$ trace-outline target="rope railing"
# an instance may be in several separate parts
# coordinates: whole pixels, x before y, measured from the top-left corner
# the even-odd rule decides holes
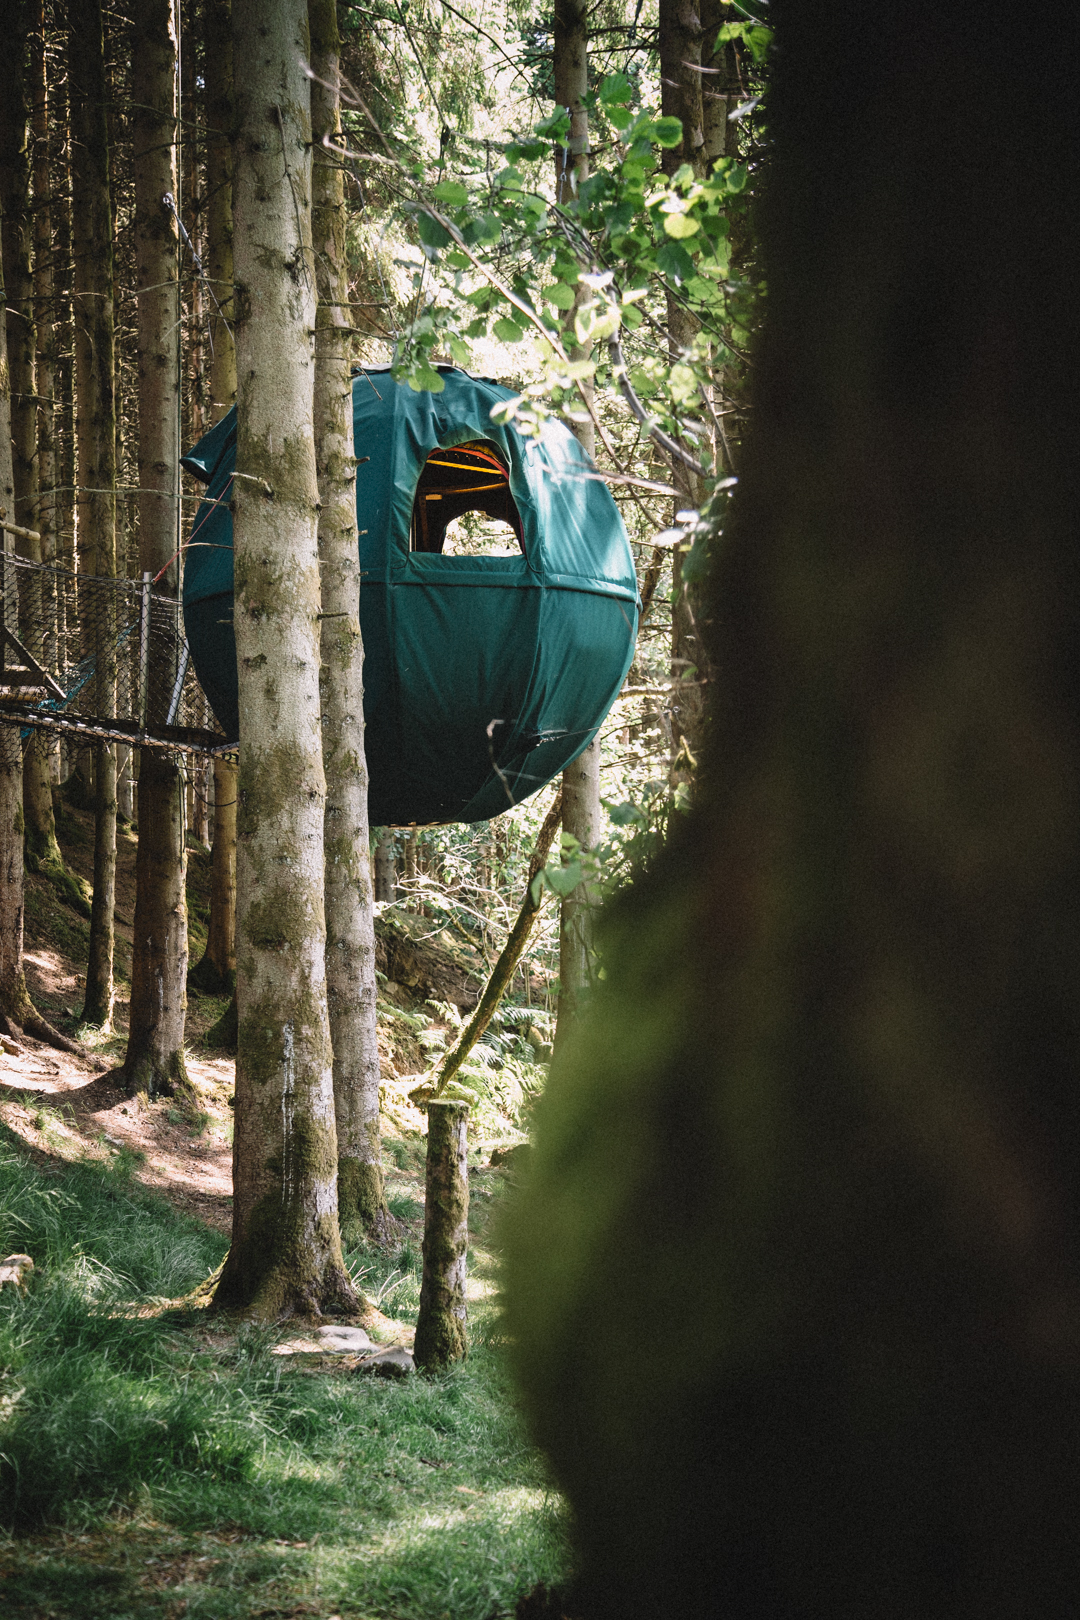
[[[178,599],[155,591],[149,573],[139,579],[98,577],[28,560],[5,551],[0,552],[0,720],[19,724],[22,729],[43,729],[147,747],[210,755],[235,752],[236,745],[205,724],[206,705],[190,662]]]

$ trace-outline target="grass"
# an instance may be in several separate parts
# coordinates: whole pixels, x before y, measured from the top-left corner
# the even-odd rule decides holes
[[[474,1349],[466,1362],[439,1378],[410,1377],[399,1384],[310,1367],[270,1353],[277,1334],[194,1313],[140,1314],[190,1290],[220,1262],[225,1241],[137,1186],[129,1163],[38,1168],[8,1144],[0,1143],[0,1250],[27,1251],[38,1267],[26,1296],[0,1293],[0,1524],[0,1610],[14,1619],[222,1620],[251,1615],[340,1615],[343,1620],[483,1620],[512,1613],[519,1594],[561,1577],[565,1562],[561,1509],[520,1426],[498,1349],[495,1310],[483,1299],[472,1306]],[[419,1245],[414,1234],[393,1254],[361,1248],[348,1252],[350,1268],[387,1314],[408,1318],[416,1309],[420,1277]],[[491,1281],[492,1258],[481,1247],[471,1257],[472,1272]],[[415,1148],[390,1170],[395,1183],[417,1168]]]

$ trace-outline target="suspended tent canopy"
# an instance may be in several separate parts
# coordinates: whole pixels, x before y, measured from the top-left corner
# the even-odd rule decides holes
[[[368,368],[353,379],[353,400],[361,574],[360,618],[365,650],[365,715],[371,822],[378,825],[485,820],[527,797],[563,770],[592,739],[619,690],[633,655],[640,603],[632,555],[616,504],[571,433],[553,423],[539,442],[491,421],[491,407],[514,396],[510,390],[452,367],[440,367],[445,389],[436,395],[396,384],[386,368]],[[233,614],[232,518],[227,505],[235,466],[236,422],[233,410],[186,456],[182,464],[208,485],[186,555],[183,598],[187,637],[198,677],[227,736],[240,736]],[[502,524],[500,545],[490,546],[493,522]]]

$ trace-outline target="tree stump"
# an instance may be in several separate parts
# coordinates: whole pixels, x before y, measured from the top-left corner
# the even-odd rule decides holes
[[[426,1193],[422,1283],[414,1352],[417,1367],[434,1371],[466,1355],[466,1260],[468,1241],[467,1104],[457,1101],[438,1100],[428,1104],[428,1142],[426,1162]]]

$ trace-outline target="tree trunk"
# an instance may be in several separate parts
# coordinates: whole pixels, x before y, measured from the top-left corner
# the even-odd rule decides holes
[[[104,578],[116,575],[115,507],[116,455],[113,290],[113,229],[109,179],[109,154],[103,24],[100,0],[83,0],[70,8],[69,55],[72,131],[73,225],[76,331],[79,550],[81,570]],[[95,833],[93,898],[83,1020],[107,1029],[111,1023],[114,992],[113,967],[116,828],[116,766],[114,746],[100,741],[94,748]],[[101,614],[87,649],[97,658],[96,701],[99,713],[111,714],[114,701],[114,639],[108,614]]]
[[[39,464],[37,452],[38,402],[33,261],[35,227],[31,188],[34,164],[31,155],[31,75],[39,62],[44,69],[43,51],[36,51],[31,65],[28,48],[39,19],[29,0],[20,0],[12,9],[9,45],[0,58],[0,183],[3,189],[4,229],[4,274],[8,297],[8,359],[11,376],[11,428],[15,487],[14,522],[37,533]],[[23,754],[23,787],[26,855],[35,868],[40,861],[62,864],[56,839],[48,767],[48,743],[46,733],[33,731]],[[38,661],[45,659],[41,577],[30,573],[21,580],[21,637]],[[43,560],[42,542],[18,536],[15,551],[35,563]]]
[[[594,884],[583,882],[560,902],[560,977],[555,1046],[560,1046],[566,1037],[593,980],[594,924],[598,902]],[[595,738],[586,750],[564,771],[562,779],[562,831],[574,840],[581,851],[591,850],[599,841],[602,823],[599,774],[600,742]],[[576,850],[572,846],[564,851],[564,861],[573,860]]]
[[[0,1030],[12,1037],[23,1031],[63,1050],[77,1050],[73,1043],[53,1029],[36,1011],[26,988],[23,961],[24,873],[22,784],[23,762],[18,726],[0,725]],[[10,375],[7,362],[6,313],[2,258],[0,253],[0,517],[10,518],[14,501],[10,419]],[[12,553],[12,537],[0,531],[0,612],[6,621],[17,612],[17,590],[3,559]]]
[[[314,413],[320,501],[319,536],[322,611],[320,684],[323,750],[327,789],[325,831],[327,958],[327,996],[333,1054],[334,1096],[337,1135],[339,1219],[358,1223],[380,1240],[394,1229],[384,1196],[379,1127],[379,1057],[377,1036],[374,913],[370,864],[363,706],[363,647],[358,616],[360,581],[356,518],[348,312],[349,284],[346,258],[344,185],[341,167],[331,150],[341,142],[338,32],[335,0],[309,0],[312,55],[313,239],[320,302],[317,310]]]
[[[585,98],[588,87],[588,0],[557,0],[554,12],[553,45],[553,84],[556,103],[570,111],[570,144],[556,154],[556,196],[559,203],[569,203],[589,172],[589,124]],[[593,927],[593,898],[583,886],[560,902],[560,964],[556,1043],[564,1040],[589,982]],[[600,792],[600,745],[595,738],[563,774],[563,832],[585,850],[597,843],[601,830]],[[564,341],[573,359],[586,358],[589,351],[578,344],[574,335],[574,314],[592,293],[579,282],[575,304],[564,324]],[[569,425],[590,458],[595,452],[595,427],[591,419]]]
[[[156,590],[176,594],[179,581],[178,470],[179,396],[177,234],[173,218],[161,199],[177,192],[176,39],[175,0],[139,0],[134,11],[133,75],[139,90],[133,116],[139,375],[139,570],[156,580]],[[186,1007],[187,933],[183,779],[176,757],[157,749],[143,749],[138,780],[138,837],[129,1037],[123,1072],[129,1092],[144,1091],[151,1097],[171,1094],[186,1077],[183,1048]],[[146,700],[148,723],[164,722],[175,677],[177,646],[169,667],[155,659]]]
[[[306,0],[235,0],[233,49],[246,66],[239,101],[235,177],[238,403],[237,474],[234,487],[235,621],[242,733],[238,838],[238,1050],[236,1076],[233,1241],[215,1299],[265,1317],[356,1308],[357,1298],[343,1265],[338,1224],[332,1056],[326,1003],[323,826],[325,799],[319,704],[317,485],[314,451],[312,342],[316,303],[311,237],[311,133]]]
[[[204,8],[206,112],[207,274],[214,295],[208,317],[212,347],[209,414],[214,423],[227,413],[236,400],[236,353],[230,322],[233,300],[232,142],[234,119],[231,14],[230,0],[214,0]],[[236,761],[214,758],[214,806],[210,918],[205,955],[190,975],[192,983],[210,994],[233,994],[236,978],[236,837],[238,781]]]
[[[702,27],[693,0],[660,0],[659,31],[662,113],[679,118],[684,130],[680,145],[662,152],[663,171],[672,176],[685,162],[701,175],[705,168],[704,125],[702,86]],[[673,748],[671,762],[672,784],[692,782],[703,738],[707,658],[700,627],[701,602],[682,582],[682,552],[673,551],[672,654],[673,699],[672,704]],[[697,323],[669,291],[668,302],[669,359],[675,363],[690,346],[697,332]],[[672,511],[700,509],[703,498],[702,481],[677,458],[672,458],[672,483],[677,492]]]
[[[380,903],[392,903],[396,897],[396,863],[394,830],[388,827],[377,829],[377,837],[374,860],[374,900]]]
[[[466,1356],[466,1275],[469,1201],[467,1147],[468,1104],[457,1101],[433,1101],[428,1104],[428,1135],[427,1139],[422,1280],[414,1349],[415,1364],[426,1371],[436,1371]]]
[[[895,1617],[1014,1620],[1069,1613],[1080,1569],[1080,1178],[1080,662],[1077,658],[1080,395],[1077,10],[1040,4],[1025,16],[1038,51],[1001,50],[1017,13],[1001,1],[935,6],[933,50],[912,52],[929,15],[922,3],[847,7],[805,0],[768,9],[777,29],[762,267],[769,295],[739,486],[707,591],[721,685],[692,816],[606,922],[605,980],[537,1109],[537,1149],[507,1222],[507,1330],[533,1423],[570,1510],[581,1613],[603,1620]],[[642,1354],[643,1309],[660,1294],[678,1298],[681,1323],[656,1359]],[[1001,139],[1002,108],[1024,108],[1024,142]]]

